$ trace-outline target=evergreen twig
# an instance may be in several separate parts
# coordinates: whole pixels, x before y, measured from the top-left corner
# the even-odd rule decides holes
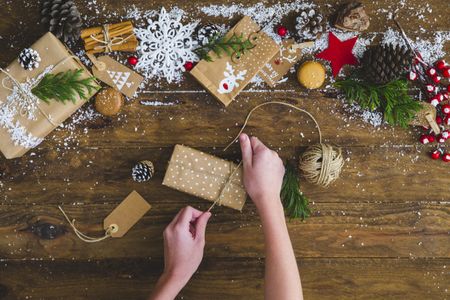
[[[384,119],[388,124],[394,125],[398,125],[402,127],[407,127],[410,122],[415,116],[416,112],[420,110],[422,106],[419,101],[414,100],[408,93],[408,81],[404,79],[400,79],[394,80],[384,85],[378,85],[352,79],[345,79],[347,80],[338,81],[333,85],[343,91],[347,100],[351,103],[356,102],[364,109],[368,109],[372,111],[379,109],[383,113]]]
[[[99,87],[94,83],[96,78],[92,77],[80,79],[84,69],[79,69],[77,70],[71,70],[54,74],[46,74],[36,87],[32,88],[32,93],[44,102],[48,103],[52,100],[64,103],[68,101],[76,102],[78,96],[83,100],[87,100],[86,90],[90,93]]]
[[[309,217],[311,213],[309,206],[309,201],[305,195],[300,191],[299,182],[299,176],[297,171],[295,167],[290,164],[286,165],[286,171],[284,176],[282,188],[281,193],[281,199],[287,215],[292,219],[299,218],[303,220]]]
[[[224,53],[229,56],[231,56],[234,54],[239,57],[241,55],[246,51],[254,47],[254,45],[248,38],[244,38],[243,34],[239,35],[233,34],[231,37],[227,39],[226,36],[220,36],[220,34],[215,34],[208,42],[207,44],[196,49],[194,51],[200,58],[210,62],[214,60],[209,53],[212,51],[216,54],[218,58],[221,58]]]

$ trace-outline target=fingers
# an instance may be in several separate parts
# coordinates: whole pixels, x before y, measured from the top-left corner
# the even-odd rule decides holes
[[[254,153],[256,153],[263,150],[268,149],[259,139],[255,137],[251,137],[250,139],[252,147]]]
[[[241,134],[239,139],[241,148],[243,162],[244,168],[248,168],[252,166],[252,160],[253,152],[251,143],[249,137],[245,134]]]
[[[201,216],[203,212],[193,208],[193,207],[188,206],[182,210],[180,215],[179,216],[177,222],[176,220],[176,225],[182,225],[182,226],[191,224],[189,223],[193,221],[194,221],[199,217]]]
[[[205,237],[206,227],[209,220],[211,216],[211,213],[209,212],[205,212],[196,220],[195,227],[195,239],[200,241],[204,241]]]

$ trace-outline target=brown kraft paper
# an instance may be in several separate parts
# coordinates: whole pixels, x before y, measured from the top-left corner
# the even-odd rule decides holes
[[[5,70],[19,82],[23,83],[27,81],[27,78],[34,78],[41,74],[48,66],[53,65],[57,66],[50,72],[56,75],[56,73],[83,68],[85,71],[82,78],[86,78],[92,76],[86,68],[74,58],[70,58],[72,55],[62,42],[61,42],[51,33],[47,33],[30,47],[38,52],[41,58],[41,62],[39,67],[31,71],[23,69],[16,58]],[[42,101],[39,101],[39,106],[43,113],[37,112],[36,115],[36,120],[30,120],[26,117],[18,114],[15,120],[28,130],[33,136],[43,138],[56,128],[44,115],[50,116],[53,124],[61,124],[75,112],[80,107],[86,102],[78,98],[75,104],[68,100],[65,104],[59,102],[51,101],[49,105]],[[19,145],[15,145],[6,129],[0,126],[0,150],[8,160],[9,159],[20,157],[30,150]],[[7,96],[12,92],[0,85],[0,108],[5,101]],[[0,83],[5,82],[8,86],[12,87],[11,81],[7,79],[5,74],[0,73]],[[88,98],[92,97],[96,92],[89,93],[86,91]]]
[[[185,146],[180,145],[176,145],[174,150],[166,172],[163,184],[174,189],[199,197],[212,202],[217,202],[218,205],[223,205],[241,211],[245,203],[247,195],[243,183],[243,175],[242,168],[236,169],[238,166],[233,163]]]
[[[234,34],[238,36],[243,35],[244,38],[250,38],[255,47],[247,51],[238,59],[234,59],[224,53],[220,59],[215,53],[211,52],[212,62],[207,62],[205,59],[200,61],[191,72],[191,73],[207,90],[226,106],[228,106],[250,81],[273,56],[279,51],[279,47],[275,41],[265,33],[260,31],[260,28],[250,17],[246,16],[227,33],[226,37],[229,38]],[[257,37],[255,42],[252,38]]]

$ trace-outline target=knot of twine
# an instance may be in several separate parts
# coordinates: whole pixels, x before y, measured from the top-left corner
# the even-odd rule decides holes
[[[70,220],[69,218],[61,206],[58,206],[58,207],[64,216],[65,218],[72,228],[74,232],[80,240],[81,240],[88,243],[94,243],[102,241],[111,237],[112,237],[112,233],[117,231],[118,229],[117,225],[111,224],[106,230],[104,236],[100,237],[97,238],[88,236],[77,229],[75,225],[75,219]]]
[[[231,171],[229,176],[227,180],[219,194],[217,198],[209,208],[206,212],[210,212],[216,205],[221,206],[222,204],[222,199],[225,191],[229,186],[232,182],[234,176],[238,170],[241,166],[242,165],[242,161],[233,169],[231,169],[233,164],[231,162],[230,165],[230,169]]]
[[[94,34],[89,35],[91,38],[99,43],[104,44],[102,45],[97,46],[93,49],[97,50],[104,49],[106,50],[103,52],[111,52],[113,51],[112,47],[117,45],[121,45],[122,44],[133,36],[132,34],[131,34],[125,38],[120,36],[111,38],[110,35],[109,28],[109,24],[105,24],[102,29],[104,37],[104,40],[98,39],[96,38]]]
[[[286,106],[306,114],[313,120],[317,128],[319,137],[319,144],[308,147],[302,156],[299,163],[299,168],[303,173],[304,177],[309,181],[315,184],[325,187],[338,178],[344,163],[344,161],[341,148],[322,143],[322,134],[318,122],[311,113],[292,104],[279,101],[269,101],[255,106],[248,114],[240,131],[230,144],[227,145],[224,150],[225,151],[233,144],[237,141],[239,137],[243,132],[249,121],[254,111],[264,106],[271,105],[279,105]]]

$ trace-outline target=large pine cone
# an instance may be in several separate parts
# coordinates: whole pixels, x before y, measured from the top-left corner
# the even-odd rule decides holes
[[[74,2],[69,0],[45,0],[43,4],[41,12],[42,17],[41,22],[49,27],[49,31],[53,33],[59,38],[66,42],[70,40],[74,40],[79,39],[82,22],[80,14]]]
[[[369,48],[364,54],[362,60],[362,64],[364,72],[368,81],[377,84],[385,84],[400,77],[410,69],[415,54],[407,48],[402,46],[389,44],[390,45],[379,45]]]

